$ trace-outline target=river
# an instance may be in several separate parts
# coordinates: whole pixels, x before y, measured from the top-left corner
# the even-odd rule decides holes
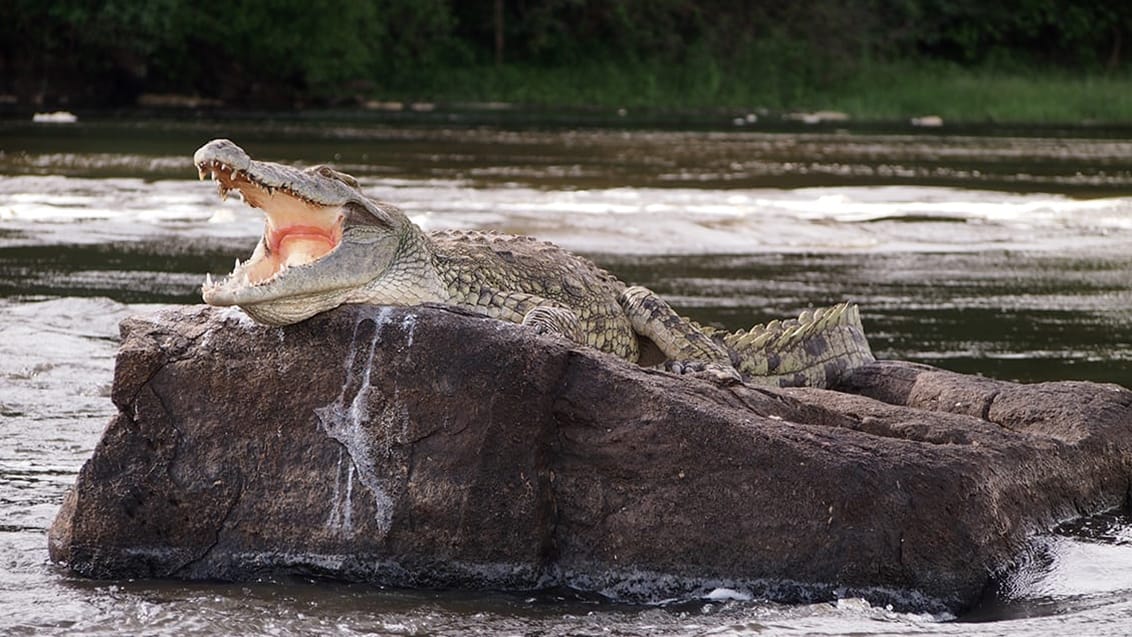
[[[1035,539],[1035,551],[971,612],[959,618],[897,612],[852,599],[793,607],[731,594],[640,607],[565,590],[528,593],[411,591],[306,580],[275,580],[240,584],[82,580],[48,562],[45,533],[65,493],[114,411],[109,398],[119,319],[171,304],[197,303],[204,274],[230,271],[232,258],[248,256],[263,222],[236,200],[221,204],[212,184],[197,182],[191,152],[208,139],[228,136],[259,158],[305,164],[328,163],[355,175],[373,196],[398,204],[425,228],[480,228],[532,234],[587,255],[625,280],[652,287],[686,315],[734,329],[847,299],[858,302],[875,354],[1010,380],[1081,379],[1132,385],[1132,128],[914,130],[909,127],[733,126],[730,118],[678,127],[624,120],[577,127],[548,119],[479,120],[441,113],[419,117],[283,116],[166,119],[115,117],[55,125],[0,121],[0,634],[303,635],[307,634],[474,635],[908,635],[1123,635],[1132,632],[1132,518],[1120,511],[1098,516]]]

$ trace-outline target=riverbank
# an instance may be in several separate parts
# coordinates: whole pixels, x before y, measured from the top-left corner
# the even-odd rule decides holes
[[[726,125],[741,127],[805,124],[896,124],[934,128],[944,126],[1132,126],[1132,75],[1117,73],[1072,74],[1064,71],[1006,71],[911,63],[875,64],[830,81],[808,82],[789,72],[778,72],[769,66],[724,69],[709,59],[697,67],[639,64],[591,63],[568,67],[548,68],[515,64],[439,68],[379,90],[371,87],[349,93],[344,87],[327,94],[294,96],[282,103],[258,105],[193,94],[171,93],[143,93],[130,105],[111,110],[125,112],[141,111],[150,116],[192,113],[238,117],[243,112],[284,117],[303,113],[375,114],[394,119],[459,121],[470,116],[473,123],[490,123],[496,114],[511,122],[528,120],[532,124],[587,125],[625,124],[694,127]],[[12,95],[0,95],[0,116],[21,118],[53,107],[22,104]],[[109,113],[104,107],[91,109],[78,98],[58,102],[79,112]]]
[[[1096,124],[1132,123],[1132,76],[1125,74],[1071,74],[1067,72],[972,70],[949,65],[901,64],[874,64],[834,79],[808,78],[765,64],[724,68],[709,59],[696,66],[634,65],[593,63],[552,69],[514,64],[510,65],[444,69],[416,79],[415,83],[363,100],[380,104],[429,102],[516,105],[531,107],[595,108],[637,110],[724,111],[753,116],[747,124],[760,118],[820,113],[839,113],[849,120],[871,122],[904,122],[919,118],[920,123]]]
[[[1132,123],[1132,70],[1125,43],[1132,39],[1132,10],[1117,5],[1063,0],[1006,6],[932,0],[873,3],[802,1],[783,3],[729,3],[688,0],[562,1],[545,3],[376,0],[346,0],[314,18],[305,3],[286,1],[266,13],[258,4],[229,7],[222,18],[209,7],[185,0],[169,0],[127,11],[101,11],[72,1],[66,10],[28,2],[0,10],[0,111],[11,106],[39,111],[133,108],[141,97],[190,96],[202,108],[281,110],[355,107],[368,103],[505,103],[527,108],[724,109],[750,114],[838,112],[852,119],[970,123]]]

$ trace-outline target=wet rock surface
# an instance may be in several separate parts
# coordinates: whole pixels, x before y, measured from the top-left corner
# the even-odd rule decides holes
[[[1132,480],[1132,393],[1118,386],[1075,382],[1018,385],[901,362],[879,362],[860,369],[838,390],[727,387],[637,367],[614,357],[508,324],[437,307],[399,309],[352,306],[283,329],[256,325],[237,311],[184,308],[124,321],[112,397],[119,410],[66,499],[48,537],[51,557],[85,576],[247,579],[268,575],[295,574],[412,586],[523,588],[565,585],[635,600],[694,594],[723,585],[778,600],[802,601],[854,595],[907,608],[960,610],[976,602],[996,572],[1008,567],[1033,535],[1075,517],[1127,504]]]

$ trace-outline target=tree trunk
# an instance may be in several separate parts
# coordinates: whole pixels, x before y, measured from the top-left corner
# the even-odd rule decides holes
[[[504,38],[504,23],[503,0],[495,0],[494,5],[494,60],[496,66],[501,66],[503,62]]]
[[[1123,33],[1120,27],[1113,28],[1113,42],[1109,58],[1107,62],[1107,70],[1112,71],[1117,69],[1121,60],[1122,38]]]

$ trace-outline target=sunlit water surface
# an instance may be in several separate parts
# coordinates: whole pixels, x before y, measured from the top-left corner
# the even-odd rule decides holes
[[[1131,385],[1132,140],[1126,131],[985,131],[925,135],[897,130],[670,131],[622,129],[505,128],[362,122],[109,122],[57,128],[0,121],[0,584],[0,632],[7,634],[433,634],[652,635],[837,634],[1124,635],[1132,628],[1132,524],[1120,512],[1091,518],[1040,539],[984,605],[958,620],[873,607],[858,599],[790,607],[718,591],[717,599],[677,600],[654,606],[629,606],[567,591],[524,593],[417,592],[309,581],[208,584],[80,580],[47,563],[45,533],[63,496],[114,411],[108,397],[120,318],[169,304],[196,303],[204,273],[226,273],[234,257],[248,256],[262,221],[236,200],[221,204],[211,184],[196,182],[191,151],[212,137],[229,136],[260,158],[306,164],[331,163],[358,176],[371,195],[400,205],[425,228],[479,228],[533,234],[590,256],[625,280],[650,286],[694,318],[737,328],[845,299],[859,302],[877,355],[926,362],[954,370],[1016,380],[1085,379]]]

